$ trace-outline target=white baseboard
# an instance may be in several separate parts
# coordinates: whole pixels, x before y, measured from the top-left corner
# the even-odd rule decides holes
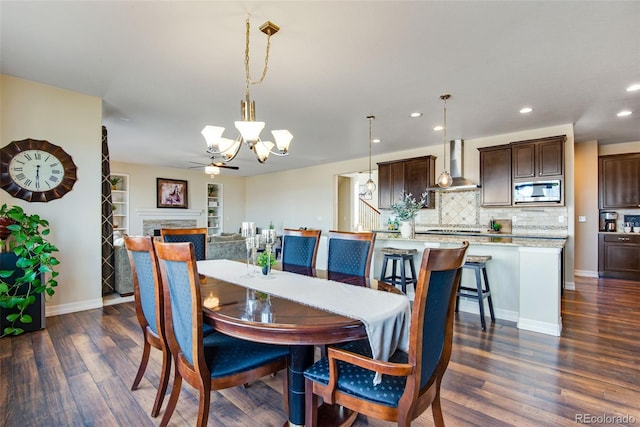
[[[598,278],[598,272],[596,271],[578,270],[574,270],[574,275],[576,276],[594,278]]]
[[[541,322],[536,320],[520,318],[517,323],[517,328],[530,331],[556,336],[560,336],[562,328],[561,318],[557,323]]]
[[[103,301],[101,297],[96,299],[76,302],[72,303],[53,305],[46,304],[46,317],[71,313],[93,309],[99,308],[103,307]]]
[[[575,290],[575,282],[565,282],[564,287],[565,290]]]

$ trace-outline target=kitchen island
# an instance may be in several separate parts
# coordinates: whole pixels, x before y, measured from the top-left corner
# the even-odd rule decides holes
[[[456,246],[465,240],[470,243],[468,255],[489,255],[493,258],[487,264],[487,272],[491,288],[493,304],[497,318],[516,322],[518,328],[552,335],[559,336],[562,328],[561,315],[561,295],[563,276],[563,249],[567,239],[562,236],[529,236],[497,233],[431,231],[417,234],[411,239],[401,238],[398,232],[376,231],[376,243],[372,263],[372,277],[379,278],[383,257],[380,248],[387,247],[418,250],[414,260],[417,268],[420,264],[422,253],[425,247],[439,247]],[[461,298],[459,310],[474,313],[479,313],[477,301]],[[462,280],[465,286],[475,286],[475,278],[470,270],[464,269]]]

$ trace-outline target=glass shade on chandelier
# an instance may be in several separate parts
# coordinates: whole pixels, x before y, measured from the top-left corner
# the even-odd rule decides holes
[[[376,186],[374,182],[370,177],[366,182],[365,184],[365,188],[367,193],[372,193],[376,190]]]
[[[439,176],[437,180],[437,185],[442,188],[446,188],[451,186],[453,180],[451,176],[445,169]]]

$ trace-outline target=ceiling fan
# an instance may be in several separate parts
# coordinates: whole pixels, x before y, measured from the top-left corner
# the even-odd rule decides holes
[[[240,168],[237,166],[231,166],[227,165],[223,162],[219,161],[215,161],[211,158],[211,162],[207,164],[197,162],[189,161],[189,163],[195,164],[199,166],[192,166],[188,168],[199,168],[204,167],[205,173],[211,175],[212,179],[216,175],[220,173],[220,168],[224,168],[233,170],[237,170]]]

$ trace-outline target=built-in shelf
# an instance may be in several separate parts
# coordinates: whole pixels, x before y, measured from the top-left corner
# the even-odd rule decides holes
[[[111,178],[121,178],[116,184],[112,184],[111,196],[112,202],[112,219],[114,235],[114,238],[118,238],[129,233],[129,187],[130,183],[128,174],[113,173],[109,174]]]
[[[223,189],[222,184],[212,183],[207,183],[207,201],[206,205],[207,213],[206,217],[207,219],[207,225],[208,235],[218,235],[222,233],[223,229],[223,220],[222,191]]]

